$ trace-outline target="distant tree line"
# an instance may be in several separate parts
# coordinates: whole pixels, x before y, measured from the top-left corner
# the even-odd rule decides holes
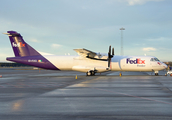
[[[163,62],[167,65],[168,65],[172,66],[172,62]]]
[[[5,63],[1,62],[0,65],[0,67],[29,67],[31,66],[19,63],[11,63],[3,62]]]

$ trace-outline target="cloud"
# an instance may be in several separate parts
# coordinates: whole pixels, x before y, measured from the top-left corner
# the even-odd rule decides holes
[[[146,39],[149,41],[168,41],[172,39],[164,37],[160,37],[158,38],[154,38]]]
[[[148,2],[152,2],[150,1],[156,2],[165,1],[163,0],[126,0],[130,6],[137,5],[142,5]]]
[[[42,52],[38,51],[41,55],[54,55],[54,54]]]
[[[36,40],[38,39],[33,38],[29,40],[32,42],[39,43],[41,41]]]
[[[1,53],[0,54],[0,61],[2,62],[6,62],[6,57],[9,55]],[[9,56],[14,56],[12,55],[11,55]]]
[[[146,47],[148,48],[144,48],[141,50],[146,51],[156,51],[156,48],[150,47]]]
[[[0,48],[0,61],[2,62],[6,62],[6,58],[9,57],[15,56],[14,55],[14,54],[11,48],[12,47],[8,47],[4,48]]]
[[[57,49],[61,47],[63,45],[57,44],[53,44],[50,46],[54,49]]]

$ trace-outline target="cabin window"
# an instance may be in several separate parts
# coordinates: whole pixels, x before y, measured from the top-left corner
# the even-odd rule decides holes
[[[154,61],[154,57],[153,59],[152,57],[150,61]]]

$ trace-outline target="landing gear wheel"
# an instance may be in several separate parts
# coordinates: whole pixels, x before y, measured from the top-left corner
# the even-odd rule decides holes
[[[93,71],[89,71],[91,72],[88,72],[87,71],[86,76],[91,76],[95,75],[95,72]]]
[[[96,74],[95,73],[94,71],[91,71],[91,74],[92,76]]]
[[[90,76],[91,74],[92,73],[88,72],[87,71],[86,76]]]

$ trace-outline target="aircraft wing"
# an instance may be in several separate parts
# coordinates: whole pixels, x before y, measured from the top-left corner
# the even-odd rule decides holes
[[[79,55],[84,57],[93,58],[98,54],[96,53],[91,51],[83,48],[81,49],[74,49],[74,52],[75,50],[78,54]]]

